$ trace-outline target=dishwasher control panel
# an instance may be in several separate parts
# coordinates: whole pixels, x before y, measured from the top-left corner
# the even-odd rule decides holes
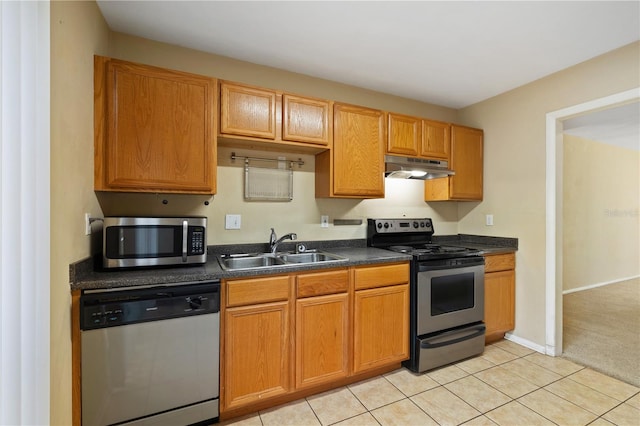
[[[220,286],[219,281],[200,284],[162,286],[142,289],[132,289],[113,291],[88,291],[80,297],[80,326],[82,330],[86,330],[168,319],[219,312],[220,302]]]

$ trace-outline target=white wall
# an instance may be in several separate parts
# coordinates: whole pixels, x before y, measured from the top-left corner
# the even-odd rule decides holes
[[[85,211],[100,217],[101,212],[93,190],[93,53],[106,53],[108,40],[108,29],[95,2],[63,2],[55,1],[51,3],[51,239],[51,309],[50,322],[51,344],[51,404],[50,425],[71,425],[71,381],[71,297],[69,283],[69,264],[88,256],[90,248],[89,239],[84,236],[83,221]]]
[[[545,325],[547,314],[545,307],[546,205],[545,169],[546,159],[546,114],[558,110],[640,86],[640,42],[637,42],[459,111],[459,119],[466,124],[483,128],[485,133],[484,201],[476,206],[459,203],[459,233],[492,234],[519,238],[519,249],[516,255],[516,321],[515,336],[540,347],[545,346]],[[491,228],[484,226],[484,216],[487,212],[493,214],[495,225]]]
[[[563,275],[563,291],[623,280],[640,275],[640,215],[638,210],[640,203],[640,152],[587,139],[565,134],[563,138]]]

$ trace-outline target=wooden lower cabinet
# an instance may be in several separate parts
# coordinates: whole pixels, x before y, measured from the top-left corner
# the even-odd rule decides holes
[[[402,361],[408,358],[409,350],[409,335],[408,326],[409,304],[409,288],[408,284],[364,290],[355,292],[354,309],[354,372],[356,373],[395,361]]]
[[[402,263],[380,266],[367,266],[354,268],[354,314],[353,325],[354,353],[353,358],[354,362],[353,371],[357,373],[389,363],[402,361],[408,358],[409,354],[409,263]]]
[[[223,339],[221,343],[221,394],[220,419],[224,420],[311,395],[391,371],[399,367],[401,361],[408,358],[409,272],[408,262],[375,266],[343,268],[229,280],[223,281],[222,296]]]
[[[503,338],[505,333],[515,328],[515,253],[489,255],[485,256],[485,316],[486,336],[485,341],[489,343]]]
[[[342,293],[308,298],[297,300],[296,307],[296,361],[295,368],[296,388],[303,388],[328,382],[348,376],[349,339],[349,300],[348,293]]]
[[[281,302],[233,308],[227,309],[225,313],[225,326],[224,331],[225,345],[224,404],[227,409],[252,403],[260,399],[272,397],[287,393],[290,389],[289,378],[290,353],[289,346],[289,302]]]

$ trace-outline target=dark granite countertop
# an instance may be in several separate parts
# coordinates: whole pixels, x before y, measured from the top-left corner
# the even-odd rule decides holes
[[[102,271],[94,267],[94,259],[86,259],[70,265],[70,290],[80,290],[176,284],[222,279],[247,277],[332,268],[371,264],[389,263],[410,260],[411,256],[386,250],[366,247],[366,240],[342,240],[302,242],[307,248],[329,252],[347,258],[348,261],[280,266],[233,271],[224,271],[218,261],[219,255],[233,253],[260,253],[268,251],[268,244],[221,245],[208,247],[208,262],[204,265],[181,267],[125,270],[114,270]],[[433,242],[440,244],[457,245],[479,249],[482,254],[493,254],[513,252],[517,250],[518,240],[513,238],[490,237],[460,234],[448,236],[433,236]],[[280,245],[281,251],[295,251],[295,243],[287,242]]]
[[[387,263],[410,260],[412,256],[380,249],[366,247],[366,240],[350,240],[351,244],[344,242],[333,244],[329,242],[313,242],[305,243],[308,249],[317,249],[345,257],[347,261],[280,266],[232,271],[226,271],[222,269],[218,261],[219,255],[225,253],[250,253],[265,252],[263,245],[257,244],[218,246],[212,246],[208,248],[208,262],[204,265],[181,267],[126,270],[117,270],[101,271],[94,268],[94,260],[88,259],[70,265],[70,282],[71,290],[83,290],[173,284],[232,278],[250,277],[261,275],[268,275],[311,270],[318,270],[359,265]],[[282,244],[282,251],[294,250],[295,246]]]
[[[459,235],[435,236],[432,238],[434,243],[465,247],[479,250],[481,255],[511,253],[518,250],[518,238],[501,237],[483,236],[467,234],[457,234]]]

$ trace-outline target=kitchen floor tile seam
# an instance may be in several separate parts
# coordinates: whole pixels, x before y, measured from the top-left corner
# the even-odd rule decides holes
[[[518,398],[513,398],[508,395],[504,394],[504,392],[494,386],[490,383],[484,380],[480,377],[476,376],[476,374],[487,370],[482,370],[475,373],[471,374],[473,376],[477,379],[501,393],[509,397],[514,401],[539,390],[544,389],[549,386],[560,381],[564,380],[570,376],[564,376],[560,378],[542,386],[536,384],[523,377],[517,376],[522,380],[526,381],[526,382],[531,384],[536,387],[536,388],[517,397]],[[550,390],[546,390],[561,398],[563,398]],[[550,372],[552,371],[544,367],[541,367]],[[454,380],[457,381],[464,378]],[[573,373],[572,374],[577,373],[577,371]],[[631,398],[636,395],[634,394]],[[590,388],[594,390],[596,389]],[[608,395],[602,394],[606,396]]]
[[[537,392],[541,390],[551,393],[556,397],[563,400],[568,403],[572,405],[576,408],[587,412],[596,416],[593,420],[585,424],[585,426],[590,424],[602,417],[607,413],[599,415],[588,410],[554,393],[549,390],[545,389],[546,385],[541,387],[540,387],[534,391],[520,397],[514,400],[541,416],[553,423],[558,424],[542,412],[539,412],[535,409],[527,405],[520,401],[520,399],[524,398],[532,393]],[[609,423],[614,423],[608,420],[607,420]],[[612,410],[606,411],[608,412]]]
[[[618,403],[613,407],[605,412],[601,414],[595,413],[588,408],[584,408],[579,406],[575,403],[569,400],[558,394],[551,389],[546,389],[555,383],[559,382],[565,379],[573,380],[576,383],[583,384],[571,379],[569,374],[569,376],[564,377],[539,388],[539,389],[543,389],[551,393],[557,397],[562,399],[588,411],[599,417],[602,417],[609,412],[622,405],[626,403],[631,399],[640,393],[639,391],[632,395],[628,398],[623,401],[621,401],[611,396],[604,393],[597,389],[590,386],[584,385],[583,386],[587,387],[593,391],[598,393],[606,397],[616,400]],[[526,395],[522,395],[523,398]]]
[[[625,402],[621,402],[607,411],[598,416],[598,418],[601,418],[608,421],[608,422],[613,423],[613,421],[611,420],[606,419],[604,416],[622,406],[625,404],[627,404],[626,400]],[[640,420],[639,418],[639,423],[637,424],[640,424]]]
[[[376,408],[372,410],[367,410],[374,418],[380,425],[380,422],[373,412],[374,411],[379,410],[383,408],[397,403],[401,401],[407,400],[408,401],[417,408],[430,418],[432,420],[436,423],[438,422],[434,419],[425,411],[419,406],[409,397],[408,397],[403,398],[403,399],[386,404]]]
[[[623,400],[618,399],[611,395],[606,394],[598,389],[592,386],[583,383],[577,380],[571,379],[593,390],[615,399],[622,402],[626,402],[640,393],[640,389],[634,393],[630,396]],[[571,376],[575,375],[585,370],[590,370],[597,373],[604,375],[606,377],[610,378],[626,385],[633,386],[628,383],[623,381],[599,372],[586,366],[582,369],[565,376],[565,378],[571,378]]]
[[[407,399],[414,405],[423,412],[436,423],[440,424],[423,409],[417,404],[411,398],[424,393],[429,392],[439,388],[443,388],[450,392],[461,400],[465,403],[479,412],[479,415],[467,420],[462,423],[466,423],[483,416],[487,413],[502,406],[515,401],[515,399],[510,397],[506,395],[510,400],[485,412],[480,411],[480,410],[472,405],[462,397],[446,387],[448,385],[457,381],[462,380],[471,376],[475,377],[474,374],[467,374],[466,376],[444,384],[440,384],[433,388],[419,392],[409,396],[405,394],[399,389],[398,390],[405,395],[405,399]],[[399,402],[395,401],[376,408],[377,409]],[[370,412],[374,410],[368,410]],[[498,392],[503,393],[499,391],[499,389]]]

